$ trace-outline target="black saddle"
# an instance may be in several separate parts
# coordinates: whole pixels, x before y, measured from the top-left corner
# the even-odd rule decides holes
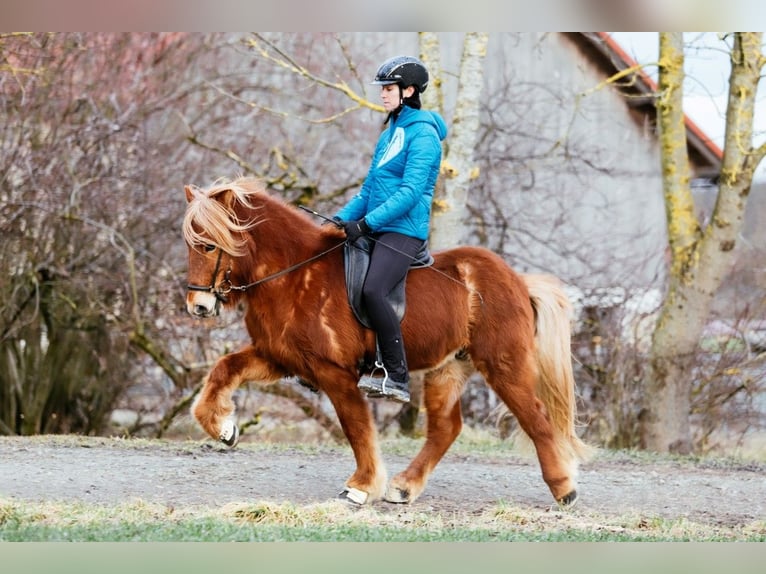
[[[348,299],[351,307],[358,321],[367,328],[371,328],[367,313],[362,302],[362,288],[369,268],[370,256],[374,243],[374,239],[368,236],[362,236],[354,242],[346,242],[344,249],[345,276]],[[406,300],[405,291],[406,276],[389,292],[387,298],[394,308],[400,321],[404,318]],[[428,248],[427,242],[424,242],[422,250],[416,256],[410,265],[410,269],[431,266],[434,260]]]

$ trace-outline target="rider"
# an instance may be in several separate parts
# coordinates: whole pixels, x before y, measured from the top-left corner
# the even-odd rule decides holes
[[[335,216],[351,242],[366,234],[374,238],[369,268],[363,289],[363,302],[376,336],[384,369],[382,377],[363,376],[357,386],[371,396],[388,398],[401,402],[409,402],[409,375],[399,319],[386,297],[393,287],[406,276],[410,263],[426,246],[430,225],[431,205],[441,160],[441,142],[447,135],[446,123],[438,113],[421,109],[420,95],[428,85],[429,75],[425,65],[415,57],[399,56],[387,60],[381,64],[372,83],[380,86],[384,109],[388,112],[384,125],[389,124],[379,137],[368,173],[360,190]]]

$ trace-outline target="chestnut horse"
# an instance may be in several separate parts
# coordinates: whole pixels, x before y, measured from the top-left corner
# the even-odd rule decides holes
[[[272,383],[292,374],[312,383],[329,397],[355,457],[357,470],[347,479],[341,498],[361,505],[382,499],[409,504],[421,495],[430,474],[462,429],[460,398],[466,379],[477,370],[514,415],[535,446],[544,479],[556,501],[564,508],[576,502],[576,468],[589,449],[575,434],[575,392],[570,350],[569,302],[555,277],[516,274],[499,256],[484,248],[464,246],[435,253],[433,266],[409,271],[406,287],[407,308],[401,325],[409,369],[423,374],[423,397],[427,428],[425,444],[406,469],[388,482],[370,404],[356,385],[363,365],[375,362],[375,335],[357,320],[349,304],[345,284],[343,253],[344,233],[332,225],[318,226],[308,215],[268,194],[260,182],[246,177],[204,188],[185,187],[188,204],[182,229],[188,246],[188,275],[187,310],[195,317],[208,317],[244,301],[246,327],[252,341],[242,349],[219,358],[209,373],[191,411],[208,435],[233,447],[239,437],[231,395],[243,382]]]

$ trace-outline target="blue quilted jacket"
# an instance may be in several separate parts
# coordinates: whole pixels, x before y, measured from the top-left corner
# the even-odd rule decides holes
[[[441,162],[441,141],[447,136],[447,127],[442,117],[436,112],[416,109],[404,106],[396,119],[392,118],[389,127],[381,133],[375,149],[370,168],[360,191],[335,215],[342,220],[357,220],[363,217],[373,232],[396,232],[424,240],[428,239],[433,193]]]

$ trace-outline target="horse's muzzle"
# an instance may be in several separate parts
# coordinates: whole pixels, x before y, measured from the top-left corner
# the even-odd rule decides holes
[[[219,315],[221,301],[214,295],[210,293],[190,293],[187,297],[187,312],[194,317],[203,318],[207,318]]]

